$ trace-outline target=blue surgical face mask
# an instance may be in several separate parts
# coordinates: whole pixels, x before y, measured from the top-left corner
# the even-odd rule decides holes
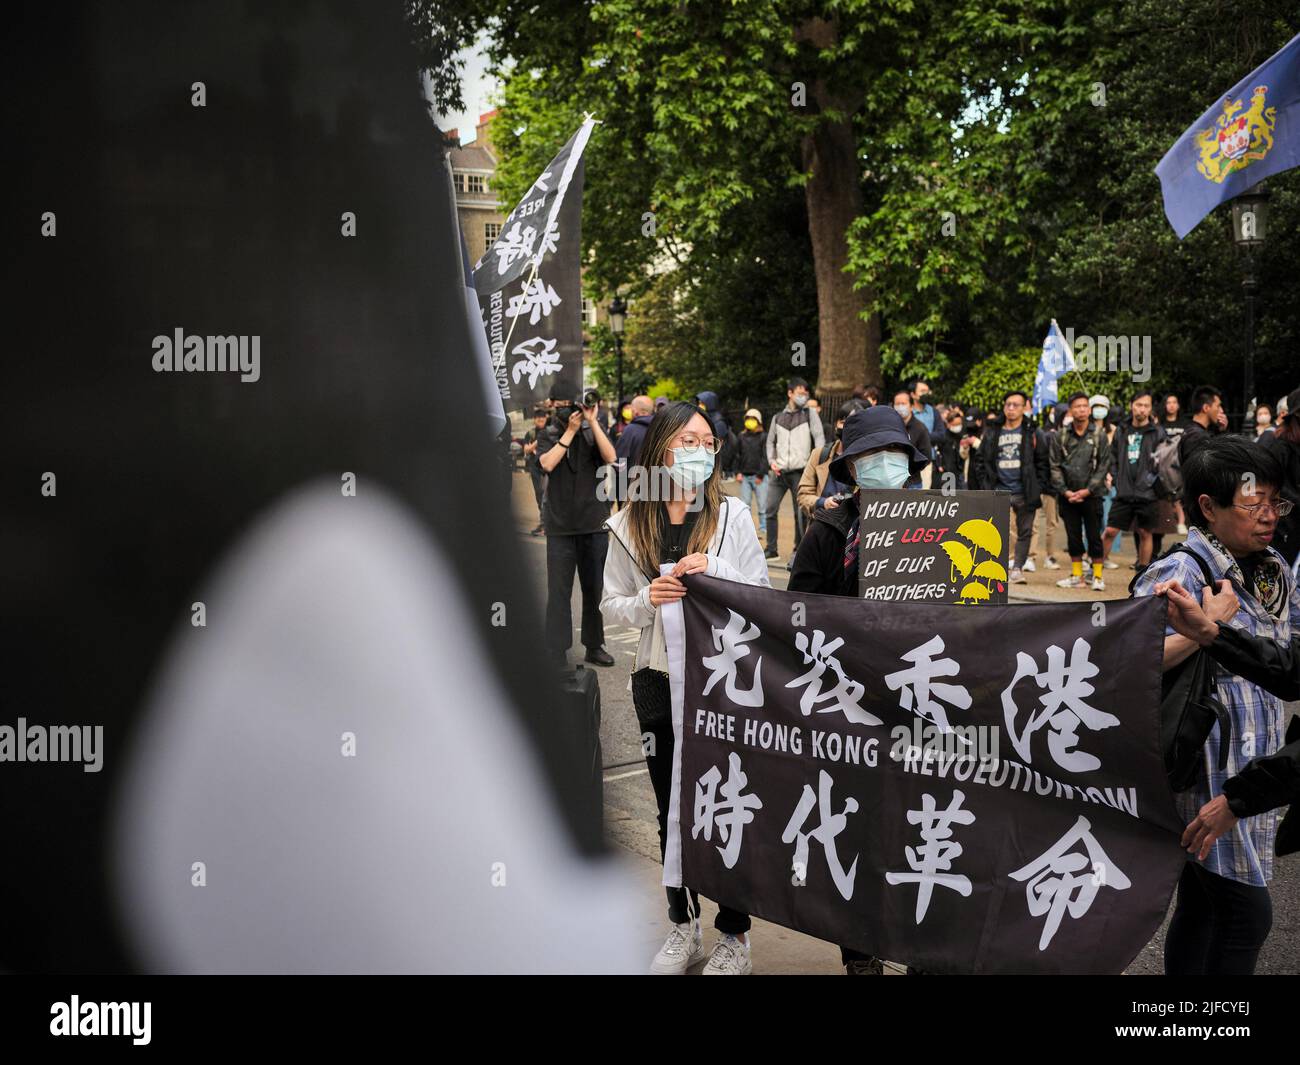
[[[853,465],[855,480],[860,488],[869,489],[895,489],[903,487],[910,475],[910,466],[907,456],[897,451],[880,452],[855,459]]]
[[[669,475],[678,486],[685,490],[697,490],[713,473],[715,457],[712,452],[703,447],[699,447],[693,452],[688,452],[683,448],[672,448],[673,464],[668,467]]]
[[[801,408],[805,407],[808,401],[808,397],[806,395],[797,393],[792,397],[796,407]]]

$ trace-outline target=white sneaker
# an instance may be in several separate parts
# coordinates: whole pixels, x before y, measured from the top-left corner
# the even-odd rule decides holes
[[[679,925],[674,925],[652,963],[651,974],[658,975],[684,975],[690,966],[696,964],[704,955],[701,930],[698,921],[689,921]]]
[[[1045,565],[1047,569],[1055,570],[1061,568],[1060,565],[1054,556],[1048,556],[1045,560]]]
[[[1071,575],[1071,576],[1058,580],[1055,585],[1064,588],[1079,588],[1084,586],[1084,579],[1080,576]]]
[[[1021,569],[1013,568],[1009,575],[1009,582],[1013,584],[1028,583]]]
[[[752,967],[749,942],[745,939],[729,934],[724,934],[717,943],[708,962],[702,971],[702,975],[752,975]]]
[[[1036,566],[1033,558],[1031,556],[1026,562],[1023,567],[1024,572],[1036,572]]]
[[[1115,570],[1119,568],[1119,564],[1109,560],[1104,561],[1104,569]]]
[[[1105,591],[1105,580],[1099,577],[1094,577],[1091,582],[1091,589],[1094,591]]]

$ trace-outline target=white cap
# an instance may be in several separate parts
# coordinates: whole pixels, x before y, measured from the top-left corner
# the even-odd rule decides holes
[[[1108,398],[1102,394],[1098,394],[1091,397],[1089,401],[1090,407],[1103,406],[1109,410],[1111,404]]]

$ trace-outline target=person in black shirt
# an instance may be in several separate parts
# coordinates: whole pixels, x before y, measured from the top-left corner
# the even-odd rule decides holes
[[[540,535],[544,530],[544,510],[546,475],[541,468],[537,453],[539,436],[545,429],[549,420],[549,414],[546,408],[539,406],[533,410],[534,428],[529,430],[523,438],[524,466],[531,480],[539,513],[539,522],[531,531],[532,536]]]
[[[539,467],[548,475],[546,511],[548,597],[545,624],[547,649],[555,657],[567,661],[567,652],[572,643],[572,586],[576,569],[583,597],[581,639],[586,649],[585,662],[611,667],[615,660],[604,648],[604,630],[600,604],[603,574],[608,541],[604,526],[609,514],[609,503],[600,499],[597,489],[604,465],[616,462],[615,450],[597,419],[597,408],[577,405],[563,386],[555,385],[550,396],[557,403],[554,417],[538,440]]]

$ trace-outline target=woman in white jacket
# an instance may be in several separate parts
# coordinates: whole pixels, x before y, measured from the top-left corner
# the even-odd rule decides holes
[[[681,599],[687,592],[679,577],[695,572],[748,584],[770,586],[766,562],[746,505],[723,495],[715,457],[724,442],[715,438],[711,425],[693,404],[681,402],[664,406],[650,424],[638,458],[639,469],[628,471],[631,500],[607,522],[613,539],[606,558],[601,609],[607,622],[638,627],[641,635],[630,686],[641,732],[652,737],[645,745],[647,766],[656,798],[662,858],[671,790],[674,746],[668,674],[659,607]],[[682,888],[666,888],[673,927],[651,966],[655,974],[683,974],[704,955],[697,894]],[[750,974],[749,916],[721,905],[714,925],[722,934],[705,967],[704,974]],[[658,576],[662,564],[674,564],[670,575]]]

